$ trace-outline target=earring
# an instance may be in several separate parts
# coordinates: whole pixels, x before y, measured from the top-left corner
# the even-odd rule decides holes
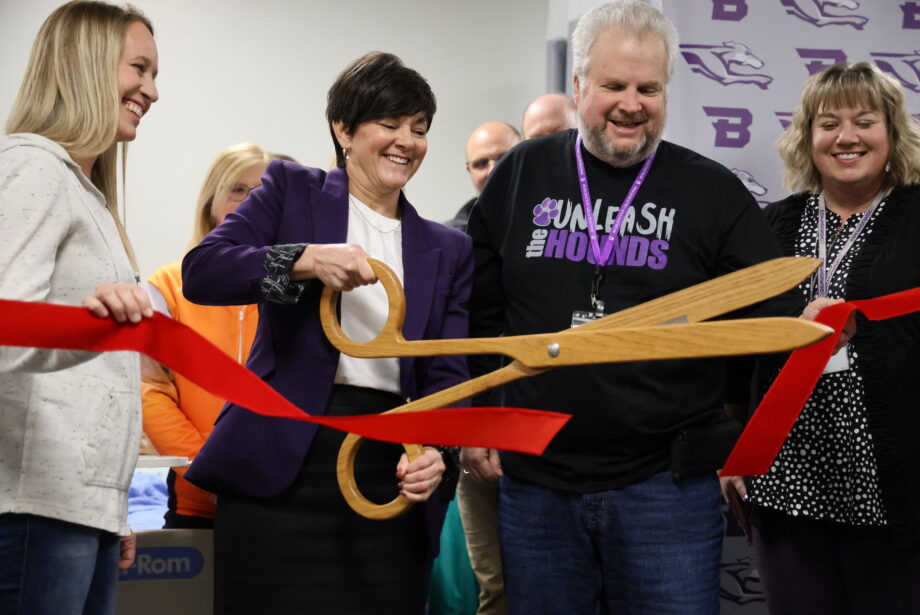
[[[350,159],[349,158],[349,151],[347,148],[343,148],[344,158],[346,160]]]
[[[887,163],[886,161],[885,171],[886,173],[890,172],[891,166],[891,164],[889,160]]]

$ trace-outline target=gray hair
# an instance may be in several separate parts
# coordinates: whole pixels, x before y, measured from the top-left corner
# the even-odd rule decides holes
[[[573,61],[573,74],[580,78],[584,77],[588,69],[590,51],[597,37],[601,32],[613,29],[620,29],[637,36],[652,34],[659,36],[667,47],[667,64],[666,79],[669,81],[675,69],[679,50],[678,34],[674,26],[660,11],[640,0],[616,0],[596,7],[581,17],[572,35]]]

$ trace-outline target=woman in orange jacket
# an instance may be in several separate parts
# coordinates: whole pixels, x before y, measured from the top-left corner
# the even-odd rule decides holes
[[[145,357],[142,372],[143,428],[159,454],[194,458],[210,432],[224,402],[180,375]],[[246,362],[255,334],[258,316],[256,305],[226,306],[202,306],[191,303],[183,297],[180,265],[178,261],[157,269],[148,279],[148,291],[156,308],[195,330],[242,364]],[[192,246],[196,245],[248,196],[249,192],[261,185],[261,176],[274,156],[258,146],[246,143],[229,147],[221,152],[211,164],[199,195]],[[174,468],[168,474],[169,499],[164,528],[212,528],[215,504],[210,494],[183,479],[184,469]]]

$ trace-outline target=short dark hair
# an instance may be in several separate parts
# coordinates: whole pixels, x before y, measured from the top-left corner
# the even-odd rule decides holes
[[[384,118],[395,118],[423,113],[430,129],[436,109],[435,97],[427,81],[416,71],[405,66],[397,56],[382,52],[370,52],[355,60],[340,73],[328,92],[326,115],[336,154],[337,166],[343,169],[345,165],[344,153],[332,129],[333,122],[342,121],[347,132],[352,135],[360,123]]]

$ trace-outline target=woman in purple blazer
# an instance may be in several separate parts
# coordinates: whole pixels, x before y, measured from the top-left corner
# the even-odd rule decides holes
[[[339,167],[328,173],[281,160],[269,164],[261,187],[187,255],[183,263],[184,294],[192,301],[209,305],[260,303],[260,322],[247,366],[295,404],[311,414],[350,415],[380,412],[468,379],[463,357],[357,359],[341,355],[324,337],[318,315],[319,298],[324,285],[343,291],[340,317],[345,332],[358,341],[372,339],[388,314],[385,293],[366,261],[369,256],[386,262],[402,278],[407,300],[404,334],[408,340],[465,337],[472,265],[471,242],[464,234],[421,218],[400,191],[422,163],[436,104],[427,82],[393,55],[373,52],[356,60],[341,73],[328,93],[327,115]],[[427,446],[423,455],[409,464],[398,445],[368,441],[358,457],[357,478],[367,496],[379,502],[400,494],[421,504],[399,518],[376,522],[359,516],[346,505],[335,482],[335,459],[344,433],[297,421],[263,417],[229,403],[186,475],[190,481],[219,494],[215,522],[215,613],[422,613],[431,559],[435,553],[445,505],[439,492],[446,461],[437,449]]]

